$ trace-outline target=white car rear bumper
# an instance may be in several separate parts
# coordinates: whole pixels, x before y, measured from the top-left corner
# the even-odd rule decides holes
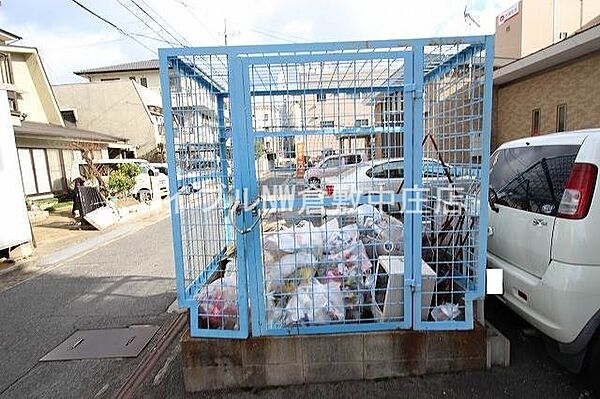
[[[570,343],[575,340],[584,327],[600,308],[600,266],[589,266],[573,265],[555,261],[551,262],[543,277],[539,278],[520,269],[493,254],[488,253],[487,260],[488,268],[500,268],[504,270],[504,293],[502,297],[508,305],[527,321],[551,338],[561,343]]]

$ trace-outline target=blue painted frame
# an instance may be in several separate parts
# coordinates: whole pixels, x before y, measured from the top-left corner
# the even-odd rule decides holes
[[[260,228],[256,228],[250,234],[256,234],[255,245],[251,246],[250,250],[254,256],[249,258],[247,273],[249,280],[250,299],[252,312],[252,333],[256,336],[272,335],[277,336],[303,334],[327,334],[347,332],[372,331],[395,329],[409,329],[412,324],[412,262],[405,263],[404,280],[404,320],[396,322],[377,322],[365,324],[352,323],[344,324],[333,324],[284,328],[268,328],[267,323],[267,317],[264,288],[263,260],[257,244],[261,242]],[[241,58],[242,62],[243,76],[248,83],[244,89],[245,101],[242,109],[251,110],[251,96],[258,92],[253,92],[249,84],[249,70],[252,65],[261,65],[273,63],[300,63],[307,62],[391,59],[403,59],[405,71],[405,84],[401,86],[406,96],[406,88],[410,87],[412,83],[413,60],[411,52],[403,51],[398,52],[366,53],[340,53],[321,55],[285,55],[273,57],[249,57]],[[258,136],[252,127],[251,113],[247,113],[247,148],[254,148],[254,141],[256,137],[264,137],[268,135]],[[413,113],[409,112],[404,115],[405,127],[397,130],[408,133],[403,135],[404,145],[410,142]],[[247,175],[250,193],[258,193],[258,181],[254,170],[252,175]],[[408,162],[405,169],[406,181],[409,185],[412,183],[413,167],[412,163]],[[410,253],[412,245],[412,234],[407,234],[404,243],[405,250]],[[371,196],[378,197],[397,202],[401,201],[401,195]],[[333,129],[320,129],[324,134],[328,133],[345,134]],[[280,201],[276,201],[263,207],[267,208],[280,206]],[[296,199],[291,205],[300,210],[300,205]],[[276,136],[282,134],[274,129],[269,136]],[[413,101],[409,101],[405,109],[411,109]],[[382,86],[382,91],[389,91],[388,87]],[[304,93],[303,89],[297,91]],[[255,270],[250,270],[251,265]],[[324,201],[325,204],[332,201]]]
[[[216,95],[218,104],[219,146],[222,171],[223,199],[227,205],[229,188],[226,140],[231,138],[234,158],[234,188],[239,189],[246,187],[250,201],[258,196],[254,157],[248,152],[257,137],[306,135],[316,133],[312,130],[267,132],[252,132],[251,116],[248,112],[251,96],[266,95],[286,95],[334,92],[355,93],[404,90],[406,103],[404,147],[414,151],[406,151],[405,157],[407,170],[405,181],[407,187],[419,187],[422,183],[423,93],[424,83],[446,73],[457,61],[471,57],[476,51],[486,50],[483,108],[481,193],[487,193],[491,126],[492,80],[494,36],[474,36],[467,37],[428,38],[409,40],[386,40],[316,43],[302,44],[159,49],[159,58],[168,160],[170,170],[176,170],[173,124],[173,111],[170,94],[169,69],[174,68],[187,75]],[[194,298],[197,290],[209,277],[221,254],[216,254],[203,273],[186,286],[182,241],[177,173],[169,173],[171,215],[178,302],[180,307],[190,307],[192,336],[231,338],[246,338],[248,334],[248,295],[250,296],[253,335],[274,335],[335,333],[410,328],[429,330],[450,330],[471,329],[473,325],[473,301],[482,297],[485,292],[485,270],[488,212],[486,199],[480,198],[478,265],[476,280],[469,282],[465,298],[465,321],[427,322],[419,320],[421,303],[420,295],[422,278],[420,265],[421,240],[414,237],[421,237],[422,217],[411,213],[405,215],[405,259],[410,259],[405,275],[405,323],[340,324],[286,329],[266,329],[261,320],[266,313],[261,287],[263,279],[259,228],[245,234],[232,231],[232,225],[227,221],[226,234],[228,242],[235,235],[237,248],[240,330],[200,329],[198,325],[198,310]],[[387,48],[405,59],[405,81],[403,85],[391,84],[377,88],[331,88],[295,90],[250,90],[248,66],[254,63],[294,62],[390,58],[390,51],[378,53],[377,49]],[[178,57],[192,57],[202,55],[227,56],[229,87],[225,89],[198,72],[198,68],[188,64]],[[427,61],[424,52],[425,45],[449,45],[463,44],[467,46],[432,70],[424,73],[424,65]],[[248,210],[237,215],[236,224],[242,229],[249,228],[257,217]],[[223,102],[226,97],[230,99],[232,130],[228,131],[224,126]],[[376,132],[378,127],[349,129],[339,134],[358,135]],[[263,207],[281,206],[273,202]],[[391,195],[388,199],[396,201],[398,197]]]

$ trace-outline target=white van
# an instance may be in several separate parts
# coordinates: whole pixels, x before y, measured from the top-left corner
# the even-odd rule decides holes
[[[131,194],[140,201],[143,202],[150,200],[152,196],[151,176],[158,176],[160,194],[162,199],[168,195],[168,183],[167,176],[161,173],[156,169],[151,167],[150,163],[146,160],[140,159],[102,159],[100,160],[94,160],[94,164],[98,166],[100,172],[107,180],[110,173],[118,168],[122,163],[133,163],[139,166],[141,170],[140,174],[136,178],[136,184],[131,190]],[[86,161],[80,160],[73,163],[73,168],[71,176],[73,180],[78,177],[85,177],[85,169]]]
[[[596,376],[594,384],[599,385],[600,367],[600,185],[597,180],[600,163],[600,130],[594,129],[526,138],[503,144],[490,158],[490,182],[488,246],[488,268],[501,268],[504,272],[504,293],[500,298],[510,307],[549,338],[549,352],[572,372],[584,371]]]

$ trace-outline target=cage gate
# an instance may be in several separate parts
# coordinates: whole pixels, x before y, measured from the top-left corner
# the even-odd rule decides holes
[[[160,49],[160,59],[167,146],[178,295],[180,306],[190,308],[191,336],[245,338],[251,330],[254,336],[367,331],[402,328],[431,329],[467,329],[473,326],[473,301],[483,295],[485,264],[487,165],[489,151],[492,41],[490,37],[459,38],[205,48]]]

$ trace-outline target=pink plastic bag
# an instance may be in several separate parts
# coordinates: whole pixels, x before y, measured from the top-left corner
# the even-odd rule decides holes
[[[197,300],[199,308],[199,314],[202,319],[206,320],[209,328],[235,329],[237,327],[238,319],[237,292],[237,288],[233,279],[229,278],[223,278],[217,280],[202,288],[197,296]]]

